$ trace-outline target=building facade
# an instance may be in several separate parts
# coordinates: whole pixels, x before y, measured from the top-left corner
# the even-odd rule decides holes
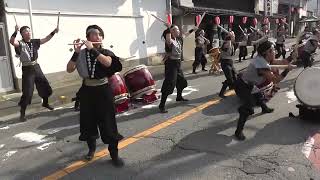
[[[133,57],[123,63],[129,66],[134,64],[147,63],[149,58],[164,52],[164,44],[160,37],[162,32],[166,28],[160,23],[150,14],[154,14],[162,18],[166,18],[166,3],[163,1],[150,0],[146,1],[126,0],[94,0],[90,1],[82,0],[31,0],[32,4],[32,18],[30,18],[29,11],[28,0],[5,0],[1,1],[0,36],[0,93],[22,88],[19,84],[22,74],[19,64],[19,59],[15,57],[14,49],[9,43],[9,38],[14,31],[15,25],[14,14],[19,26],[28,25],[32,22],[33,28],[33,38],[43,38],[49,34],[57,25],[57,15],[60,11],[60,31],[47,43],[41,46],[38,61],[51,84],[60,81],[72,82],[78,77],[76,73],[72,75],[65,76],[66,64],[72,55],[70,48],[73,48],[67,44],[73,42],[73,40],[78,38],[85,39],[85,30],[88,25],[96,24],[102,27],[105,33],[105,38],[103,43],[104,47],[111,50],[117,55],[124,58]],[[21,39],[20,34],[16,38]]]

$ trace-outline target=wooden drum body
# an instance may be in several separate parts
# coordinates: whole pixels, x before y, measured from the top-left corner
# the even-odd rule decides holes
[[[130,94],[130,97],[134,99],[141,98],[143,98],[143,96],[152,94],[156,92],[155,83],[153,79],[151,74],[145,65],[139,65],[129,70],[125,73],[124,74],[124,78]]]

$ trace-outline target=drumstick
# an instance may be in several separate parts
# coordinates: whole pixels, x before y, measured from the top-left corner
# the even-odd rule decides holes
[[[121,60],[126,60],[131,59],[137,56],[132,56],[130,57],[124,58],[120,57]]]
[[[243,34],[244,34],[244,31],[240,25],[239,26],[239,27]]]
[[[15,14],[13,14],[16,25],[18,25],[17,20]]]
[[[150,14],[158,20],[166,25],[169,23],[166,22],[162,19],[153,14]]]
[[[268,65],[272,68],[278,68],[285,69],[289,67],[289,65]],[[291,67],[295,68],[298,66],[294,65],[290,65]]]
[[[85,43],[81,42],[83,43],[78,42],[80,43],[70,43],[67,45],[80,45]],[[92,42],[92,44],[102,44],[102,42]]]
[[[267,40],[268,38],[268,36],[263,36],[263,37],[255,41],[252,41],[253,46],[255,44],[259,44]]]
[[[60,15],[60,11],[58,14],[57,27],[57,29],[59,29],[59,25]]]
[[[223,32],[229,33],[229,31],[222,27],[223,26],[217,25]]]

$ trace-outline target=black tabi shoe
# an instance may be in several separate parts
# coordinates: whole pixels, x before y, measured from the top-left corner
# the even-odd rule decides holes
[[[52,111],[53,109],[54,111],[54,108],[48,104],[42,104],[42,106]]]
[[[85,158],[87,161],[91,161],[94,157],[95,152],[93,151],[89,151],[87,155],[86,154]]]
[[[123,167],[125,164],[122,158],[118,157],[116,158],[112,158],[112,162],[113,166],[117,167],[118,168]]]
[[[241,130],[240,132],[238,131],[236,131],[235,134],[234,134],[237,140],[244,141],[246,138]]]
[[[189,101],[189,100],[182,97],[180,97],[178,98],[177,96],[176,101]]]
[[[20,119],[19,117],[20,122],[26,122],[27,120],[28,119],[24,116],[20,115]]]
[[[275,110],[272,108],[266,107],[268,108],[263,108],[262,110],[262,114],[271,113]]]
[[[20,116],[19,120],[22,122],[28,121],[27,120],[25,116],[25,111],[21,110],[20,111]]]
[[[227,98],[228,97],[223,94],[219,94],[219,97],[225,99],[223,98]]]
[[[203,69],[201,70],[203,71],[207,71],[209,70]]]
[[[191,73],[196,74],[198,73],[194,71]]]
[[[160,113],[168,113],[168,111],[164,108],[166,107],[161,107],[159,106]]]

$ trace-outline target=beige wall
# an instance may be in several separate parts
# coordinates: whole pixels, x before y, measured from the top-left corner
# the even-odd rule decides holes
[[[34,38],[42,38],[46,36],[55,28],[57,21],[57,12],[61,11],[60,24],[60,32],[54,36],[52,40],[41,46],[38,60],[45,74],[65,71],[65,67],[72,54],[69,50],[72,46],[66,45],[77,38],[85,39],[85,30],[88,25],[92,24],[96,24],[102,27],[105,33],[104,47],[111,50],[117,55],[124,58],[133,56],[137,59],[144,58],[154,54],[164,52],[164,44],[160,36],[165,27],[153,18],[150,14],[156,14],[165,19],[165,12],[166,8],[165,1],[151,0],[94,0],[90,1],[78,0],[32,0],[33,13]],[[13,14],[15,14],[19,25],[30,25],[27,1],[15,0],[7,0],[6,14],[9,38],[14,30],[15,23]],[[12,59],[15,67],[15,74],[18,78],[21,78],[21,67],[16,67],[20,62],[14,55],[14,50],[11,46],[11,51],[13,55]],[[17,38],[22,39],[18,34]],[[109,48],[112,44],[113,48]]]

